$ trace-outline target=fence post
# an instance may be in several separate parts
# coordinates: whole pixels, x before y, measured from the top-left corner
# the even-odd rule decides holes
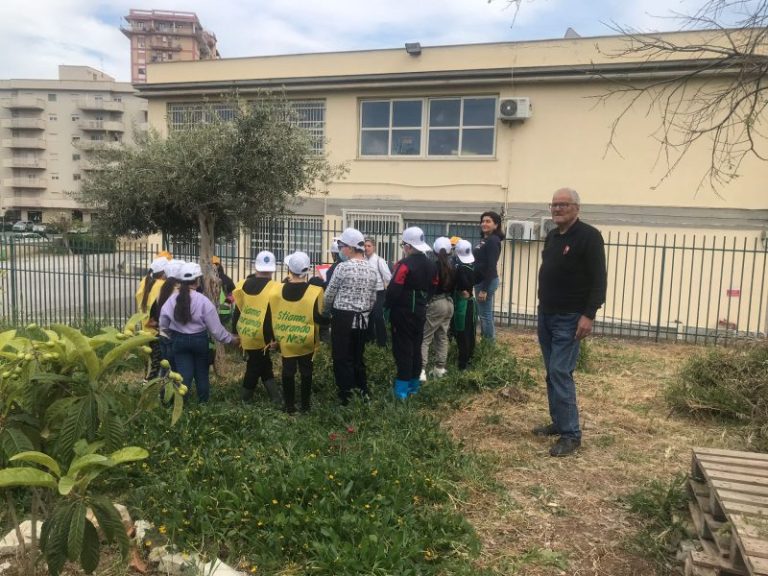
[[[11,305],[13,325],[17,327],[19,322],[18,313],[18,295],[17,288],[16,265],[15,260],[16,252],[14,239],[12,235],[9,239],[9,258],[10,266],[9,270],[10,276],[10,287]]]
[[[659,287],[657,309],[657,323],[656,328],[655,341],[658,342],[660,335],[660,325],[662,312],[663,294],[665,275],[665,264],[667,247],[666,242],[662,249],[662,253],[660,271]]]
[[[83,270],[82,274],[83,282],[83,320],[87,322],[89,318],[89,300],[88,277],[88,267],[87,254],[88,250],[84,247],[82,257],[82,262]]]

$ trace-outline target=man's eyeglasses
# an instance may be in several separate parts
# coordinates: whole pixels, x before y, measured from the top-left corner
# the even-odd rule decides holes
[[[548,207],[552,210],[559,209],[565,209],[571,206],[576,205],[576,203],[572,202],[563,202],[559,203],[550,203]]]

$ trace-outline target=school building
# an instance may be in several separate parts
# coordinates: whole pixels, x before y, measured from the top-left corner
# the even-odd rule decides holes
[[[266,90],[284,93],[292,101],[302,124],[316,136],[317,150],[350,168],[346,176],[296,208],[297,215],[241,238],[240,253],[248,247],[288,250],[293,238],[300,237],[306,250],[326,259],[327,239],[321,230],[352,225],[377,235],[395,234],[408,225],[420,225],[431,239],[441,234],[474,237],[480,212],[490,208],[503,213],[509,234],[519,241],[505,253],[501,316],[527,318],[535,314],[535,272],[521,280],[521,270],[534,267],[540,248],[538,241],[551,226],[547,204],[554,190],[567,185],[582,194],[582,218],[600,228],[609,244],[616,242],[616,255],[609,255],[609,285],[624,285],[620,308],[615,298],[603,309],[603,322],[624,321],[678,331],[680,326],[696,326],[697,330],[727,329],[755,333],[766,332],[766,296],[746,285],[765,278],[766,231],[768,224],[767,163],[747,156],[736,179],[714,191],[704,181],[711,152],[704,141],[695,144],[671,173],[657,141],[662,107],[644,98],[625,114],[611,140],[615,121],[627,105],[627,98],[603,96],[628,79],[650,82],[702,68],[708,61],[681,54],[679,59],[654,59],[626,53],[628,37],[601,37],[432,47],[413,43],[397,49],[273,56],[149,64],[146,83],[137,88],[148,102],[149,123],[162,133],[187,120],[203,102],[235,90],[245,98]],[[677,289],[665,294],[666,283],[694,287],[714,294],[719,307],[702,310],[700,298],[695,319]],[[718,32],[682,32],[663,35],[676,43],[724,41]],[[626,251],[640,246],[653,246],[653,256],[628,269]],[[719,270],[704,263],[710,246],[724,254]],[[708,74],[706,82],[729,82],[728,70]],[[744,252],[720,250],[720,238],[728,245]]]

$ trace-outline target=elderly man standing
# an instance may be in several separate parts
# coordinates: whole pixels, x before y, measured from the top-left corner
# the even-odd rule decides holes
[[[559,435],[559,439],[550,449],[550,456],[568,456],[581,446],[581,434],[573,373],[578,359],[580,341],[591,334],[596,313],[605,301],[607,277],[603,237],[599,230],[579,220],[580,197],[574,189],[564,188],[555,192],[550,206],[553,222],[558,226],[547,235],[542,253],[542,262],[539,275],[538,337],[545,365],[548,400],[551,423],[534,429],[533,434],[540,436]]]

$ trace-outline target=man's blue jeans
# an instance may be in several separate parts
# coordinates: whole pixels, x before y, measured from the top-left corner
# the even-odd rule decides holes
[[[178,332],[172,332],[171,339],[174,358],[178,372],[182,375],[184,384],[191,388],[193,378],[195,382],[198,401],[202,403],[208,401],[210,394],[209,371],[209,352],[207,331],[193,334],[186,334]]]
[[[575,337],[577,327],[581,313],[559,314],[538,314],[538,337],[545,365],[549,410],[552,422],[561,436],[566,438],[581,439],[575,384],[573,374],[578,359],[580,342]]]
[[[476,304],[480,327],[481,338],[495,341],[494,306],[494,296],[499,284],[499,279],[495,278],[490,281],[485,302],[481,302],[477,297],[482,288],[480,284],[475,285],[475,290]]]

